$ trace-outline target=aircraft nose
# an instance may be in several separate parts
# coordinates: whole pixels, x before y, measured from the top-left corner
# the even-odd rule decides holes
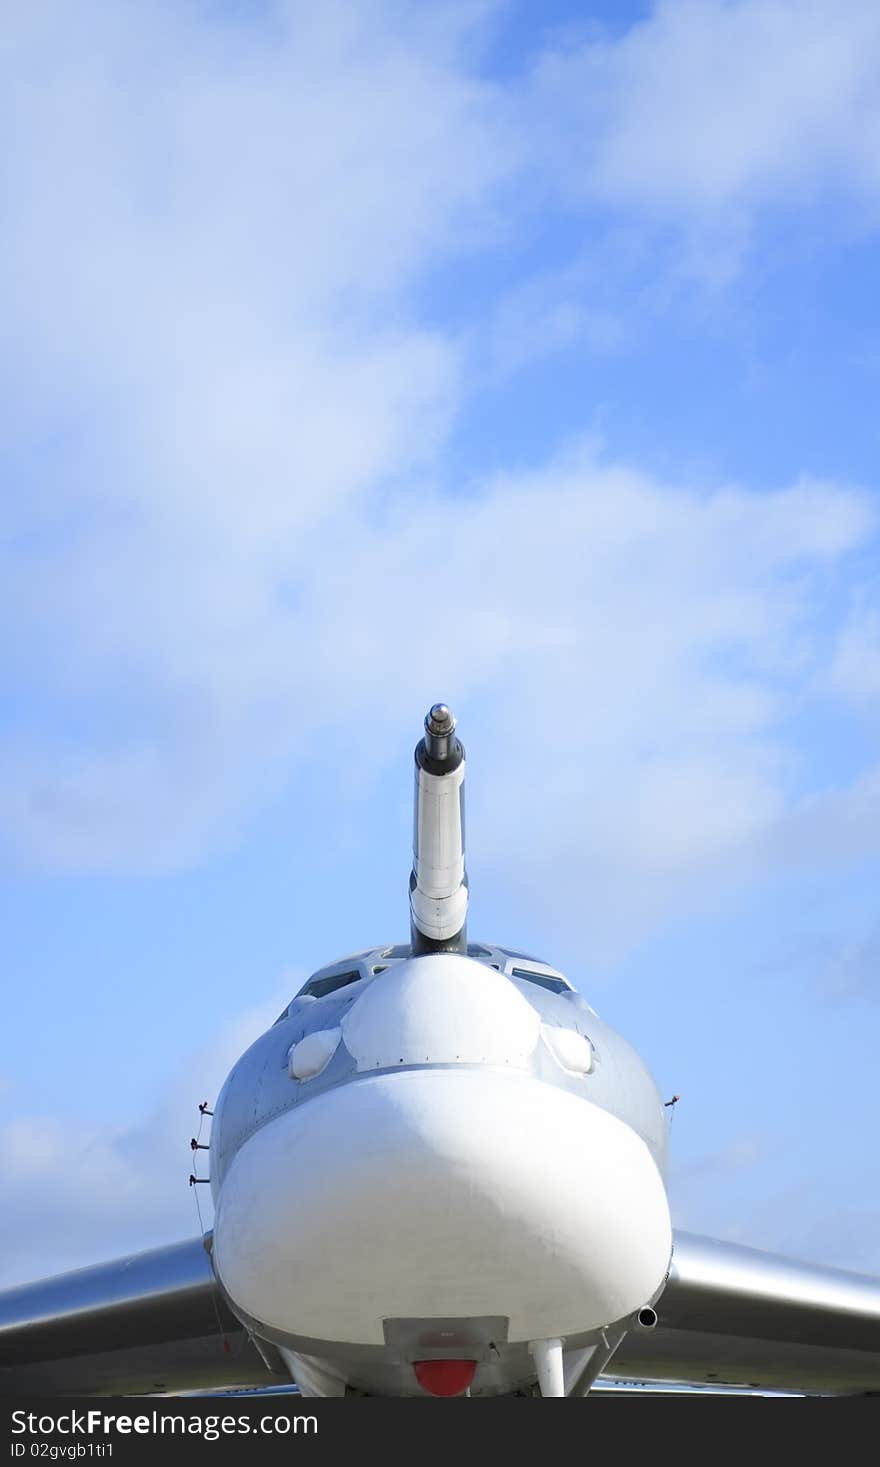
[[[668,1264],[672,1235],[663,1182],[645,1144],[626,1124],[587,1101],[515,1069],[452,1066],[367,1074],[267,1123],[240,1148],[222,1185],[215,1224],[214,1262],[228,1295],[245,1314],[291,1343],[291,1337],[382,1346],[387,1320],[453,1318],[507,1319],[510,1342],[565,1337],[619,1320],[656,1295]]]
[[[373,982],[347,1014],[342,1025],[344,1041],[360,1072],[406,1065],[469,1063],[525,1068],[540,1038],[540,1016],[514,985],[499,972],[464,956],[450,953],[416,957],[395,965]]]

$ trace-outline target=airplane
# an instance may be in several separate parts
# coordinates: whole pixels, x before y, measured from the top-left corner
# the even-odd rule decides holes
[[[119,1394],[203,1391],[287,1385],[307,1396],[586,1396],[602,1373],[637,1380],[829,1394],[880,1393],[880,1280],[672,1230],[665,1182],[670,1114],[643,1060],[554,966],[511,948],[468,940],[464,805],[465,754],[449,707],[432,706],[415,752],[413,866],[409,885],[410,941],[361,951],[321,968],[233,1067],[211,1112],[209,1164],[215,1223],[204,1236],[17,1287],[0,1294],[0,1392]]]

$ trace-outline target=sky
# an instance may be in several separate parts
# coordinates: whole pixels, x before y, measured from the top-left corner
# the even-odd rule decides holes
[[[413,751],[429,703],[450,702],[468,752],[470,935],[537,953],[562,970],[645,1057],[674,1109],[670,1187],[674,1225],[850,1269],[880,1273],[877,1071],[880,925],[880,11],[858,0],[670,0],[631,5],[497,0],[323,0],[320,6],[286,0],[12,1],[0,22],[0,479],[2,483],[0,709],[3,1042],[0,1048],[0,1283],[16,1282],[195,1234],[199,1225],[188,1177],[196,1108],[313,970],[345,952],[407,938]]]

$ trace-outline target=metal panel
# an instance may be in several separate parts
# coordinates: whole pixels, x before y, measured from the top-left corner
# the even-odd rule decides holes
[[[632,1329],[609,1363],[615,1377],[825,1392],[880,1391],[880,1279],[819,1267],[685,1233],[677,1233],[669,1281],[656,1306],[660,1322],[654,1330]],[[111,1394],[267,1385],[279,1382],[221,1300],[202,1239],[194,1239],[0,1293],[0,1392]],[[392,1368],[386,1388],[401,1389]]]
[[[880,1390],[880,1279],[804,1263],[733,1244],[678,1231],[668,1283],[656,1306],[660,1322],[655,1330],[631,1330],[613,1359],[613,1372],[636,1378],[771,1386],[828,1392]]]
[[[182,1389],[223,1382],[238,1383],[273,1379],[219,1294],[203,1239],[197,1238],[10,1289],[0,1294],[0,1391],[93,1393]]]

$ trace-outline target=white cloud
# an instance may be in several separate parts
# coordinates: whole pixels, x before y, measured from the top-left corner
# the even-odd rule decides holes
[[[765,858],[773,865],[825,867],[876,855],[880,828],[880,765],[875,764],[860,773],[856,778],[805,792],[766,835]]]
[[[852,1186],[838,1180],[830,1208],[827,1178],[787,1178],[777,1139],[748,1134],[736,1136],[716,1151],[672,1166],[670,1197],[675,1227],[812,1263],[873,1274],[880,1270],[878,1210],[855,1178]]]
[[[819,977],[820,991],[833,1000],[844,1000],[861,997],[876,998],[880,993],[880,923],[875,923],[874,927],[865,935],[833,944],[827,943],[835,948]],[[874,814],[880,816],[880,799]]]
[[[576,450],[536,473],[503,477],[454,502],[425,488],[419,498],[387,496],[380,516],[371,501],[290,546],[286,558],[217,538],[192,548],[190,562],[165,570],[160,603],[123,596],[122,582],[143,583],[154,551],[139,532],[123,545],[127,577],[113,568],[109,593],[100,568],[88,584],[89,553],[79,563],[75,598],[60,594],[56,634],[79,642],[88,689],[80,706],[113,712],[114,743],[96,736],[73,750],[18,748],[1,793],[9,833],[32,858],[63,868],[164,868],[201,857],[236,834],[240,821],[307,762],[312,780],[329,777],[320,741],[333,730],[335,758],[356,752],[361,777],[381,769],[439,688],[456,700],[475,755],[470,829],[473,864],[561,913],[586,903],[595,952],[608,955],[639,937],[663,913],[700,900],[707,889],[816,852],[844,858],[876,847],[876,826],[864,817],[864,788],[798,794],[804,756],[784,724],[825,665],[828,620],[848,552],[867,543],[873,529],[870,499],[854,490],[809,482],[762,496],[732,488],[706,494],[665,485],[622,465],[607,464],[589,448]],[[120,658],[137,647],[143,686],[120,692]],[[539,762],[525,783],[518,772],[526,745]],[[203,618],[192,604],[195,585],[217,610]],[[357,714],[382,694],[369,730]]]
[[[880,707],[880,609],[864,601],[853,609],[849,617],[842,626],[829,676],[830,689],[865,708]]]
[[[827,1189],[822,1179],[809,1179],[786,1188],[773,1189],[761,1204],[731,1206],[727,1225],[722,1224],[723,1235],[747,1246],[762,1248],[794,1258],[871,1275],[880,1272],[880,1210],[865,1193],[853,1188],[850,1195],[836,1197],[833,1208],[829,1210]]]
[[[26,711],[6,751],[11,776],[0,799],[4,820],[40,858],[53,846],[61,865],[126,860],[164,865],[197,846],[265,781],[262,766],[288,749],[299,640],[293,615],[301,573],[319,553],[313,542],[359,501],[430,459],[458,399],[460,366],[457,344],[414,320],[408,289],[425,266],[469,246],[486,226],[485,208],[510,167],[511,149],[491,87],[473,80],[459,54],[484,5],[439,7],[422,19],[395,4],[267,7],[262,19],[172,6],[125,12],[92,0],[72,13],[42,3],[20,8],[5,24],[0,121],[8,138],[3,300],[4,620],[17,634],[7,648],[7,680]]]
[[[103,1123],[26,1112],[0,1127],[0,1168],[4,1181],[4,1201],[0,1219],[0,1285],[5,1287],[31,1277],[40,1277],[199,1233],[195,1196],[187,1181],[193,1163],[188,1138],[197,1129],[199,1100],[213,1100],[235,1059],[270,1025],[303,978],[288,974],[269,998],[223,1025],[206,1045],[188,1056],[147,1115],[121,1123],[109,1112]],[[205,1227],[212,1223],[209,1189],[202,1187],[198,1198]],[[199,1173],[206,1173],[204,1154],[200,1153]]]
[[[842,194],[868,203],[876,197],[879,23],[869,6],[782,3],[669,3],[615,41],[569,45],[544,59],[522,91],[478,79],[472,47],[487,6],[366,3],[244,7],[221,23],[217,8],[28,2],[5,18],[0,56],[0,123],[7,139],[0,295],[0,440],[6,468],[0,567],[8,722],[0,752],[0,828],[12,858],[61,871],[169,870],[210,857],[276,792],[305,778],[339,786],[338,756],[352,753],[351,799],[406,745],[425,705],[440,692],[455,703],[471,753],[470,856],[476,886],[539,905],[580,930],[585,957],[610,956],[720,887],[796,863],[853,860],[878,849],[880,778],[874,770],[836,788],[814,788],[809,753],[791,720],[814,694],[864,703],[875,694],[876,591],[866,583],[849,613],[840,592],[874,533],[870,495],[842,484],[802,480],[773,493],[662,482],[583,444],[487,482],[448,485],[439,452],[473,383],[584,337],[603,350],[635,337],[639,305],[619,306],[653,251],[649,236],[630,237],[612,309],[603,293],[608,237],[601,259],[578,242],[577,264],[488,300],[485,319],[453,333],[427,321],[416,297],[433,267],[506,240],[547,198],[695,226],[719,275],[735,263],[755,210]],[[8,1281],[196,1231],[186,1148],[193,1107],[288,996],[292,986],[187,1066],[148,1118],[120,1128],[26,1114],[0,1133],[5,1190],[0,1253]],[[765,1224],[734,1208],[725,1220],[746,1240],[785,1246],[784,1210]],[[703,1167],[740,1176],[760,1156],[747,1136]],[[847,982],[871,955],[870,942],[844,959]]]
[[[460,487],[443,484],[438,454],[469,378],[461,340],[419,321],[412,288],[437,261],[494,239],[515,215],[499,213],[503,191],[528,162],[519,100],[474,77],[468,46],[483,7],[440,7],[423,19],[392,4],[271,9],[265,28],[173,7],[127,13],[92,2],[70,15],[40,3],[22,8],[7,30],[3,123],[17,134],[8,197],[4,444],[10,482],[2,576],[6,623],[16,629],[5,669],[17,708],[4,744],[0,815],[8,854],[60,870],[166,870],[210,855],[303,766],[319,779],[328,732],[344,750],[354,711],[381,702],[371,731],[356,733],[363,777],[374,774],[439,687],[457,700],[476,747],[494,751],[473,794],[472,850],[501,873],[515,851],[519,879],[538,900],[570,905],[573,890],[590,892],[600,946],[638,931],[706,881],[754,871],[801,810],[792,791],[804,755],[784,722],[826,657],[818,623],[840,620],[833,588],[872,531],[868,497],[845,486],[806,480],[773,494],[679,488],[579,448],[533,471]],[[748,5],[661,8],[650,24],[569,63],[605,67],[611,77],[654,77],[686,20],[702,55],[718,26],[737,25],[737,57],[765,24]],[[535,313],[526,292],[507,353],[535,352]],[[524,790],[517,772],[523,736],[540,756],[541,777]],[[525,857],[514,835],[522,819],[532,833]],[[561,74],[552,105],[562,117],[567,94]],[[625,138],[627,112],[617,109],[613,135]],[[793,7],[770,5],[780,27]],[[583,329],[561,318],[549,334]]]
[[[546,172],[573,202],[659,223],[683,225],[676,268],[665,262],[663,273],[723,286],[740,267],[759,216],[823,204],[838,218],[841,205],[855,206],[863,222],[875,226],[880,198],[880,13],[855,0],[681,0],[660,0],[643,20],[613,38],[590,32],[579,41],[568,34],[537,61],[533,78],[534,139]]]

